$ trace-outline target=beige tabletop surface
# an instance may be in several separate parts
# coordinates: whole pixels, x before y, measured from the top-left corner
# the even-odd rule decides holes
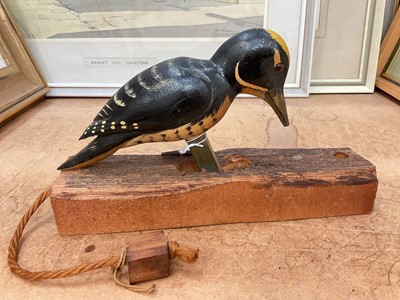
[[[105,103],[106,99],[55,99],[45,100],[0,129],[0,245],[2,249],[0,259],[0,299],[316,299],[400,299],[400,103],[379,93],[362,95],[313,95],[308,98],[286,99],[291,126],[283,128],[270,108],[259,99],[237,99],[221,122],[209,131],[208,135],[215,150],[244,147],[306,148],[321,147],[349,147],[375,165],[379,182],[374,211],[368,215],[338,217],[293,221],[226,225],[164,230],[168,239],[201,249],[197,263],[188,265],[175,260],[171,261],[171,277],[154,281],[157,285],[156,291],[150,295],[131,292],[115,285],[109,268],[70,278],[33,282],[23,280],[10,273],[7,263],[7,249],[9,241],[20,219],[41,191],[52,184],[60,172],[56,169],[64,160],[87,144],[87,140],[77,141],[80,135]],[[64,237],[58,234],[50,203],[46,201],[25,229],[20,254],[20,266],[34,271],[58,269],[117,255],[133,233],[108,234]],[[182,146],[182,142],[142,145],[118,151],[116,155],[133,153],[144,154],[176,149]]]

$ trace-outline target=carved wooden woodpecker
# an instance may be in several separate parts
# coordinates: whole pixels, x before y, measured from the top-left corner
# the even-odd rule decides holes
[[[179,57],[159,63],[142,72],[130,80],[111,97],[79,139],[96,136],[86,147],[63,163],[58,169],[80,168],[88,166],[111,155],[119,149],[143,143],[167,141],[189,140],[205,132],[221,120],[236,96],[240,93],[250,94],[263,99],[271,106],[285,127],[289,124],[283,92],[283,87],[289,65],[289,50],[283,39],[274,31],[262,29],[250,29],[235,35],[222,44],[210,60],[203,60],[186,57]]]

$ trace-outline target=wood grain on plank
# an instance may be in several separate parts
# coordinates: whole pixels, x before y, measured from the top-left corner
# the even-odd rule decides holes
[[[145,230],[244,222],[272,221],[371,213],[377,189],[377,182],[375,166],[348,148],[338,148],[318,149],[233,149],[216,152],[224,173],[197,172],[192,168],[193,158],[189,156],[125,155],[116,155],[88,168],[61,172],[53,185],[51,199],[57,225],[60,233],[66,235]]]

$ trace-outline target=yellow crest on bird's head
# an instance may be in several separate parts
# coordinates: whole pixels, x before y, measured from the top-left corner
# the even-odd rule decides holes
[[[271,37],[273,39],[281,46],[283,50],[286,54],[288,58],[289,61],[290,59],[290,55],[288,47],[286,43],[280,35],[273,31],[269,29],[265,29]]]

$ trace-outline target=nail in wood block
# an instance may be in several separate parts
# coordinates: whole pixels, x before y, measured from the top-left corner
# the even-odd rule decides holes
[[[221,151],[216,153],[223,172],[198,172],[193,157],[189,156],[127,155],[114,155],[86,169],[62,171],[53,185],[50,197],[58,229],[61,235],[68,235],[134,231],[245,222],[275,221],[371,213],[373,207],[378,183],[374,165],[348,148],[331,148],[327,149],[233,149]]]
[[[169,264],[168,242],[163,232],[161,230],[156,232],[144,233],[132,237],[128,244],[126,251],[126,259],[128,266],[128,275],[130,284],[133,284],[166,277],[170,275]]]

